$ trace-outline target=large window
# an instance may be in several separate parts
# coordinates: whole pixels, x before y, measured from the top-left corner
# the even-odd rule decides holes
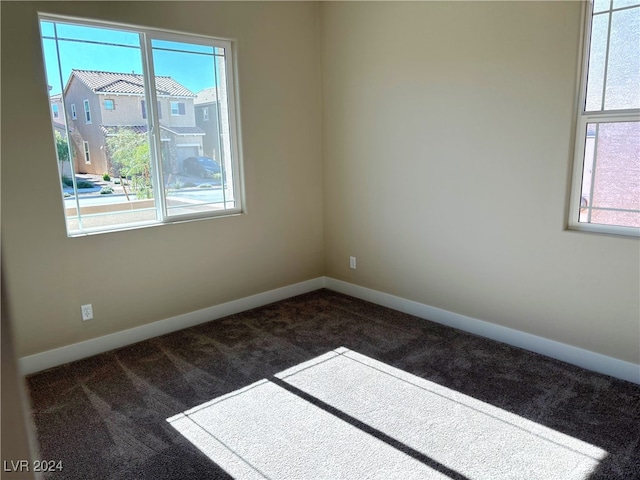
[[[232,45],[230,41],[97,22],[41,15],[40,26],[47,79],[51,96],[59,95],[67,113],[66,128],[54,124],[60,174],[65,214],[68,234],[72,236],[171,222],[240,213],[242,209]],[[207,99],[215,98],[215,113],[208,125],[196,125],[195,107],[205,94]],[[85,121],[72,123],[77,102],[83,105]],[[162,117],[162,104],[172,115]]]
[[[576,159],[575,163],[569,225],[573,229],[630,235],[640,235],[640,0],[596,0],[589,4],[586,18],[585,47],[580,105],[577,127]]]

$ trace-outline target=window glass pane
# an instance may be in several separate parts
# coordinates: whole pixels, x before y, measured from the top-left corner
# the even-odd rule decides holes
[[[602,109],[602,99],[604,84],[604,76],[606,56],[606,51],[609,13],[604,15],[598,15],[593,17],[591,36],[591,46],[589,56],[588,78],[585,111],[596,111]]]
[[[581,194],[582,198],[579,222],[640,227],[640,141],[640,122],[620,122],[611,123],[588,124],[585,148],[585,156]]]
[[[209,45],[203,45],[188,43],[170,41],[154,39],[151,42],[152,46],[156,51],[160,51],[162,49],[175,50],[183,52],[188,52],[210,54],[214,54],[214,47]]]
[[[78,47],[87,48],[87,42],[100,43],[111,45],[118,45],[122,46],[127,45],[137,49],[139,46],[139,34],[110,28],[99,28],[81,25],[68,24],[60,22],[56,22],[57,38],[80,41]]]
[[[621,8],[631,6],[640,5],[640,0],[613,0],[613,8]]]
[[[68,233],[74,234],[93,229],[117,228],[139,222],[146,222],[157,219],[151,184],[150,146],[148,141],[147,124],[140,114],[140,103],[144,98],[144,83],[139,35],[107,28],[80,26],[54,22],[41,22],[43,32],[48,32],[49,38],[43,38],[43,50],[48,83],[51,97],[63,93],[62,99],[68,119],[61,125],[54,124],[60,176],[62,186]],[[72,104],[82,105],[84,119],[73,121]],[[115,106],[114,94],[119,108],[112,110]],[[103,113],[102,104],[108,112]]]
[[[40,24],[40,28],[42,37],[53,36],[54,34],[53,22],[44,21],[41,21]]]
[[[640,58],[640,7],[612,12],[610,48],[606,85],[605,110],[610,110],[634,108],[640,108]]]
[[[611,4],[611,0],[594,0],[594,13],[600,12],[602,11],[609,10]]]
[[[215,54],[213,46],[185,43],[152,40],[153,61],[156,72],[156,90],[158,95],[170,99],[174,91],[183,98],[168,101],[172,115],[161,124],[161,152],[166,212],[168,217],[180,215],[194,215],[236,208],[234,174],[234,161],[230,141],[230,126],[227,90],[227,78],[224,56]],[[208,109],[209,121],[204,121],[204,109]],[[217,52],[224,54],[224,49],[215,48]],[[169,47],[175,50],[165,50]]]

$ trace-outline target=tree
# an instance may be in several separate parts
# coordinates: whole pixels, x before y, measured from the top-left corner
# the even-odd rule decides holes
[[[147,135],[136,133],[130,128],[122,127],[117,129],[114,135],[108,136],[106,142],[107,151],[114,166],[119,172],[119,175],[130,179],[132,189],[135,191],[137,198],[153,198],[153,194],[150,173],[150,150]]]
[[[58,160],[60,163],[60,169],[61,178],[64,178],[63,166],[63,162],[70,160],[69,150],[69,146],[67,140],[60,132],[56,130],[55,133],[55,140]]]

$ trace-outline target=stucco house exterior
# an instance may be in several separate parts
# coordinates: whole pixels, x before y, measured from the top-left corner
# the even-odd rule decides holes
[[[64,100],[74,157],[75,171],[79,173],[117,174],[108,154],[105,140],[116,133],[119,128],[127,127],[140,134],[147,134],[147,110],[145,102],[143,76],[138,74],[73,69],[64,89]],[[182,161],[187,157],[203,155],[203,138],[206,132],[196,125],[194,106],[195,94],[169,76],[157,76],[156,87],[164,167],[176,171],[181,170]]]
[[[66,129],[63,118],[62,94],[50,95],[51,113],[52,123],[55,130],[62,134],[66,134]]]
[[[215,87],[210,87],[197,92],[194,102],[196,125],[207,133],[203,138],[203,148],[204,156],[212,158],[219,162],[221,161],[220,142],[219,143],[220,136],[219,119],[218,114],[219,104],[218,93],[219,89]]]

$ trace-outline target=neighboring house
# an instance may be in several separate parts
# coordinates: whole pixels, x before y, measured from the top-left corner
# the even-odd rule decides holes
[[[55,132],[59,134],[66,142],[67,138],[67,129],[64,120],[64,113],[61,94],[58,94],[50,96],[51,114],[52,124]],[[59,162],[60,175],[70,177],[72,176],[71,164],[67,161]],[[48,90],[52,90],[50,86]],[[72,128],[70,132],[74,132]]]
[[[219,162],[221,161],[218,108],[219,110],[218,88],[214,87],[210,87],[202,90],[197,93],[194,101],[196,125],[206,132],[206,134],[203,139],[203,148],[204,156],[210,157]]]
[[[50,96],[51,112],[52,123],[55,130],[64,136],[66,135],[66,128],[63,116],[63,111],[62,98],[61,94],[58,94]]]
[[[141,134],[147,134],[147,113],[142,75],[99,71],[79,70],[73,69],[64,90],[64,95],[68,124],[73,127],[70,137],[73,145],[76,173],[118,174],[108,155],[105,138],[116,134],[118,127],[128,127]],[[204,131],[196,126],[194,106],[195,94],[169,76],[157,76],[156,85],[164,167],[175,172],[181,170],[182,162],[186,157],[202,155]]]

